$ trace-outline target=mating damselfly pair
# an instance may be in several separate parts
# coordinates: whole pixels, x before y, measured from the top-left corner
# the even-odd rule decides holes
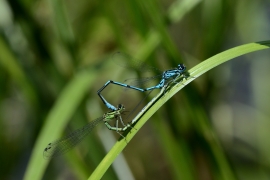
[[[134,82],[130,84],[117,82],[110,80],[105,83],[97,92],[98,95],[106,106],[111,111],[104,114],[103,116],[92,121],[83,127],[60,139],[48,144],[44,150],[43,154],[45,158],[50,158],[58,156],[63,154],[67,152],[75,146],[85,138],[100,122],[104,122],[108,129],[115,131],[122,136],[124,136],[120,133],[132,127],[137,121],[132,121],[131,123],[125,124],[123,120],[121,115],[125,112],[125,105],[119,104],[117,108],[107,101],[101,94],[104,89],[108,87],[109,84],[112,84],[141,92],[151,91],[155,89],[159,89],[163,88],[169,84],[170,82],[174,82],[177,78],[184,75],[185,79],[187,76],[185,75],[186,67],[182,64],[178,64],[177,68],[171,69],[164,71],[160,71],[155,68],[148,66],[141,62],[133,59],[122,53],[118,52],[114,54],[112,59],[118,62],[122,60],[121,65],[125,67],[143,71],[154,69],[161,74],[151,77],[144,78],[140,80],[134,80],[137,84],[133,85]],[[160,79],[158,84],[147,88],[141,88],[136,85],[141,84],[154,80],[156,79]],[[116,120],[115,126],[110,125],[109,121]],[[119,121],[122,126],[118,126]]]

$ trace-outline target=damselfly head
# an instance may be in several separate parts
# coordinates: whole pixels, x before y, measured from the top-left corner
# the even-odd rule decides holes
[[[187,67],[183,64],[178,64],[178,70],[184,71],[186,68]]]
[[[122,104],[118,104],[118,108],[116,109],[121,110],[125,110],[125,106]]]

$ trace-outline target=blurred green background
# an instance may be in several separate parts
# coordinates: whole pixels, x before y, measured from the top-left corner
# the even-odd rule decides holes
[[[12,1],[0,0],[0,163],[0,179],[23,179],[32,156],[33,148],[38,146],[40,133],[48,139],[39,146],[44,147],[56,138],[80,127],[108,111],[95,92],[109,79],[122,82],[126,79],[141,76],[139,72],[126,70],[110,62],[112,53],[119,50],[160,69],[168,69],[182,62],[189,68],[220,52],[242,44],[270,39],[270,2],[265,0],[248,1],[216,0],[142,1],[64,1],[58,0],[38,1],[24,0]],[[269,50],[265,50],[243,56],[220,66],[192,82],[162,107],[138,133],[106,173],[103,179],[186,179],[190,180],[227,179],[270,179],[270,130],[269,82],[270,54]],[[120,135],[106,129],[102,124],[81,144],[65,156],[50,161],[43,159],[43,149],[39,150],[40,163],[46,164],[38,177],[45,179],[87,179]],[[113,104],[124,103],[131,110],[145,94],[125,92],[110,85],[103,94]],[[55,124],[46,125],[53,115]]]

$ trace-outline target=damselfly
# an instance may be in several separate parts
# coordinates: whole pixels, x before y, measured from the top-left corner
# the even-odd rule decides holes
[[[116,110],[111,111],[106,113],[101,117],[94,120],[88,123],[88,124],[81,128],[76,130],[70,134],[60,139],[48,144],[43,153],[44,158],[51,158],[59,156],[67,152],[79,143],[92,131],[94,127],[96,127],[99,123],[104,122],[108,129],[111,130],[118,132],[121,136],[124,136],[119,133],[120,131],[124,131],[128,128],[131,127],[129,124],[125,125],[120,114],[123,113],[125,109],[124,105],[120,104],[119,104]],[[116,120],[116,126],[111,126],[109,122],[109,121],[113,120]],[[119,120],[123,127],[118,127],[118,122]]]
[[[178,64],[177,68],[171,69],[164,71],[159,71],[160,73],[161,74],[153,77],[147,77],[144,82],[150,81],[155,79],[157,78],[161,79],[157,85],[147,88],[141,88],[123,83],[118,82],[110,80],[105,83],[103,87],[98,90],[97,93],[105,105],[111,110],[116,110],[117,108],[108,102],[101,94],[101,93],[109,84],[113,84],[131,89],[133,89],[142,92],[149,91],[155,89],[160,89],[162,88],[170,82],[173,81],[180,76],[185,73],[186,68],[184,64]],[[124,66],[123,64],[122,66],[139,70],[144,71],[148,69],[153,69],[157,70],[156,68],[150,67],[141,62],[135,60],[126,55],[119,52],[118,52],[113,55],[113,59],[121,59],[122,62],[124,62]]]

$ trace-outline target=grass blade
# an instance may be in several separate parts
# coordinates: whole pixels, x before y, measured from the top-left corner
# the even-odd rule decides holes
[[[45,171],[47,165],[49,161],[43,159],[43,152],[44,148],[47,144],[53,140],[58,138],[63,131],[68,121],[72,116],[76,109],[87,93],[90,86],[96,78],[97,74],[96,70],[92,69],[93,70],[85,70],[78,73],[65,88],[57,100],[54,106],[50,112],[45,122],[44,128],[42,130],[39,136],[33,149],[31,157],[24,177],[25,180],[41,179]]]
[[[134,127],[126,136],[126,140],[123,139],[117,142],[108,154],[104,158],[89,178],[89,180],[101,179],[103,175],[119,154],[120,154],[127,144],[135,135],[139,130],[160,107],[186,85],[191,82],[196,78],[205,73],[211,69],[227,61],[231,60],[236,57],[252,52],[261,50],[269,48],[270,41],[263,41],[265,42],[251,43],[243,45],[227,50],[212,57],[206,60],[192,68],[188,72],[192,78],[185,79],[181,82],[171,87],[170,90],[165,93],[161,92],[147,104],[145,108],[135,117],[138,121]],[[228,166],[226,172],[222,172],[223,179],[226,179],[226,177],[230,177],[230,179],[236,179]],[[221,166],[227,166],[224,162]]]

